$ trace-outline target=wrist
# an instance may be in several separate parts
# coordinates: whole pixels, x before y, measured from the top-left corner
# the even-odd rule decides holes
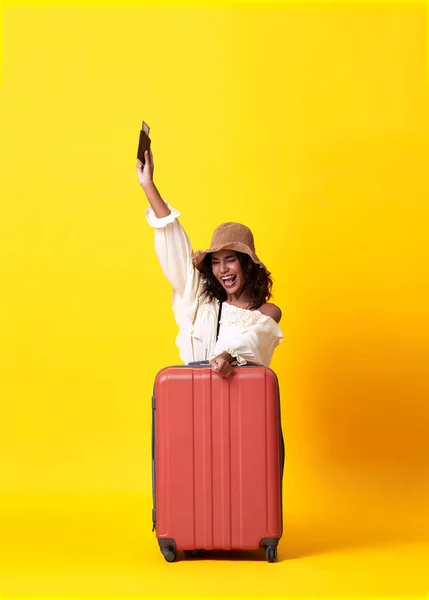
[[[217,357],[220,358],[221,358],[228,362],[230,365],[235,359],[229,353],[225,352],[223,352]]]
[[[156,187],[153,180],[146,180],[148,181],[143,181],[141,184],[141,186],[143,190],[146,194],[149,191],[155,190],[156,188]]]

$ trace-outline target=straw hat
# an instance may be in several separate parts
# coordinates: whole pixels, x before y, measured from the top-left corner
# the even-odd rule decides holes
[[[207,254],[226,249],[231,250],[249,255],[253,262],[261,267],[269,274],[268,270],[256,255],[253,234],[249,228],[239,223],[231,222],[221,224],[214,232],[211,241],[211,247],[207,250],[201,250],[194,253],[193,260],[193,264],[198,270],[202,271],[201,264]]]

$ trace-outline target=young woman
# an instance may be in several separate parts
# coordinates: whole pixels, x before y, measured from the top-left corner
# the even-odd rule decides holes
[[[284,339],[279,324],[282,312],[276,305],[268,302],[271,296],[272,279],[269,272],[256,255],[252,231],[240,223],[224,223],[215,230],[209,249],[193,253],[190,242],[178,219],[179,213],[161,198],[153,180],[154,164],[152,152],[145,152],[145,166],[138,160],[137,167],[138,180],[150,203],[146,213],[148,222],[155,230],[155,249],[163,271],[173,287],[173,310],[179,330],[176,340],[181,358],[185,363],[208,360],[213,370],[223,377],[233,374],[232,365],[251,364],[269,366],[275,347]]]

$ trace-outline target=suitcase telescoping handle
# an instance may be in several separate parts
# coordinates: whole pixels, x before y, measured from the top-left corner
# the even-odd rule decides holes
[[[199,366],[210,366],[210,362],[208,360],[206,361],[202,361],[188,362],[186,366],[198,367]],[[240,365],[240,369],[247,368],[255,367],[259,368],[263,367],[263,365],[251,364]],[[231,366],[233,367],[238,366],[233,364]]]
[[[210,362],[207,360],[203,361],[188,362],[188,366],[210,366]]]

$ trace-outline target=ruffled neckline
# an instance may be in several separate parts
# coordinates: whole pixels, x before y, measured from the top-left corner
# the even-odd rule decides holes
[[[282,335],[282,332],[277,322],[270,316],[263,313],[257,309],[252,310],[239,307],[235,305],[230,304],[224,300],[223,304],[223,308],[227,307],[227,311],[236,312],[237,316],[241,315],[248,324],[250,319],[253,323],[259,322],[263,322],[268,324],[275,329],[276,333]],[[224,313],[222,313],[223,318]]]

